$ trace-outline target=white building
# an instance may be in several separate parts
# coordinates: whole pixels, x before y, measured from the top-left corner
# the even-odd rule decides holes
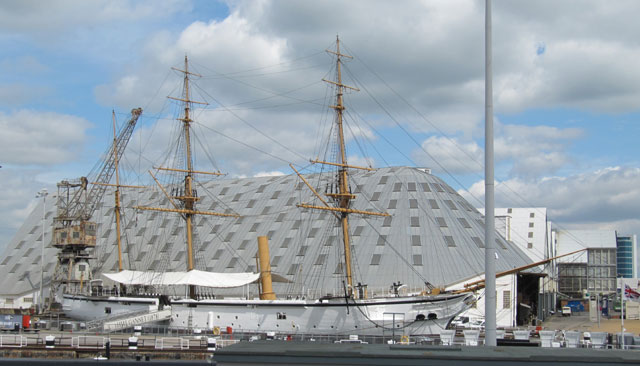
[[[552,239],[556,249],[556,255],[567,254],[578,250],[587,249],[579,253],[561,258],[556,261],[558,273],[558,292],[573,298],[582,298],[586,292],[611,293],[616,291],[616,279],[617,275],[616,268],[616,251],[617,243],[615,230],[553,230]]]

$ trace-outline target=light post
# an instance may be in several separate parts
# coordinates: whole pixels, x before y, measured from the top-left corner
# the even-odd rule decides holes
[[[48,193],[46,188],[42,188],[36,195],[36,198],[42,198],[43,200],[42,230],[41,253],[41,271],[40,292],[39,297],[40,313],[43,313],[44,303],[43,291],[44,269],[45,245],[45,233],[46,211],[46,197]]]

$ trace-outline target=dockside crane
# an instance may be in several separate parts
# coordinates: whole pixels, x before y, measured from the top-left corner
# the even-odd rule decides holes
[[[87,282],[93,278],[88,259],[92,259],[90,251],[96,246],[96,235],[97,225],[91,219],[98,203],[102,198],[116,170],[118,161],[123,154],[137,122],[142,112],[141,107],[131,110],[131,117],[121,129],[100,165],[95,176],[83,177],[72,180],[64,180],[58,183],[57,212],[53,220],[53,227],[52,246],[58,248],[57,261],[52,278],[47,308],[51,310],[59,291],[63,291],[67,293],[79,293]]]

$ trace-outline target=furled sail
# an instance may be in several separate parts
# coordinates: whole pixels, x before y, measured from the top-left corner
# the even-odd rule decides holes
[[[190,285],[206,287],[225,288],[240,287],[255,282],[259,279],[260,274],[248,272],[244,273],[219,273],[194,270],[183,272],[160,272],[138,271],[125,270],[117,273],[104,273],[101,275],[108,279],[128,286],[135,285],[169,286],[182,285]]]

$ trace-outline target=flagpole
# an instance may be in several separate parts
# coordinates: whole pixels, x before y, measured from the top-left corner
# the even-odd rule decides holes
[[[621,346],[623,350],[624,348],[624,301],[626,297],[626,286],[624,283],[623,278],[621,278],[621,330]]]

